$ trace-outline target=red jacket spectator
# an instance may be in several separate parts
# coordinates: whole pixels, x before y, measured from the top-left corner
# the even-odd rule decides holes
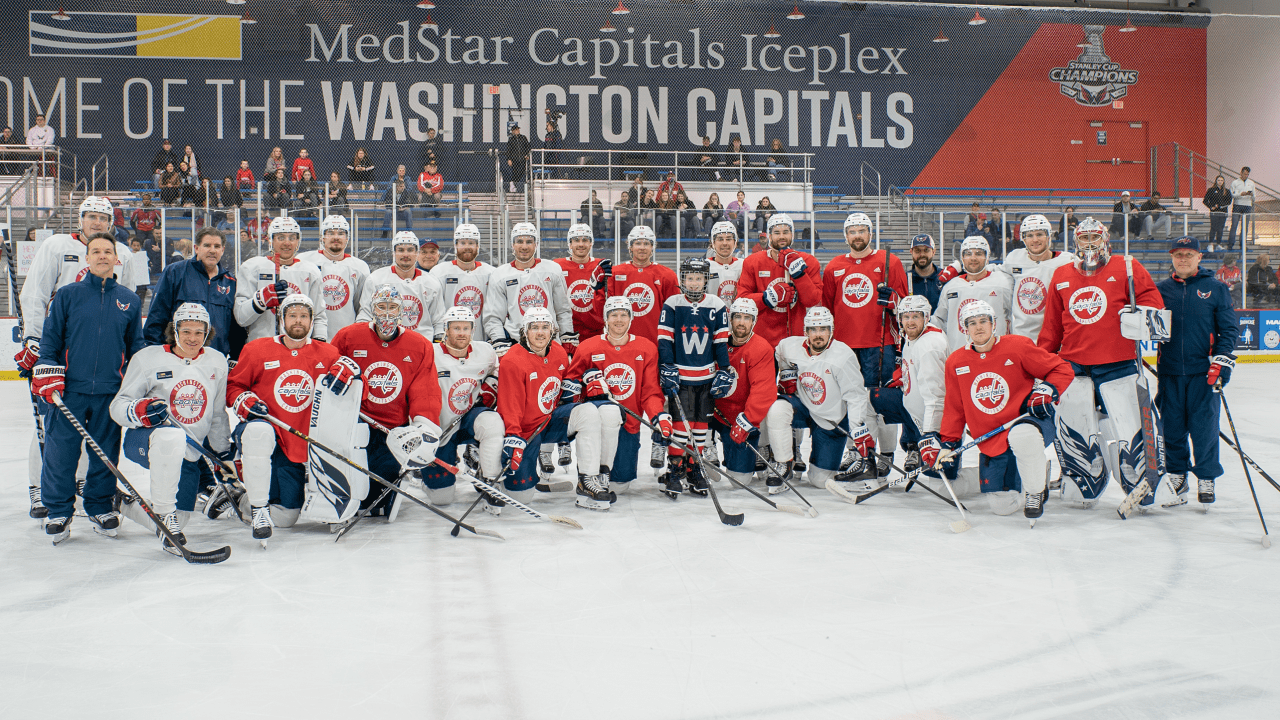
[[[148,206],[142,206],[132,212],[131,217],[131,222],[134,229],[139,232],[146,233],[152,233],[158,225],[160,220],[160,214],[154,207]]]
[[[1219,269],[1215,275],[1217,279],[1227,285],[1229,289],[1235,290],[1242,278],[1242,274],[1238,265],[1233,264],[1231,265],[1225,265]]]
[[[299,157],[294,160],[292,166],[292,178],[293,182],[301,181],[303,171],[309,169],[313,178],[319,177],[312,160],[308,157],[308,152],[305,148],[299,150]]]
[[[420,192],[434,194],[441,194],[444,182],[442,174],[438,172],[430,172],[425,170],[419,175],[418,182],[418,188]]]
[[[240,168],[236,169],[235,182],[238,188],[243,189],[254,189],[257,183],[257,179],[249,167],[247,161],[242,161]]]

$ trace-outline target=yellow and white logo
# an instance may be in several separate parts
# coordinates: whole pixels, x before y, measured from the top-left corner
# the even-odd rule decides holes
[[[173,59],[242,59],[240,17],[226,15],[172,15],[93,12],[76,12],[67,20],[53,20],[54,11],[29,11],[29,52],[30,56],[134,58],[143,57]]]

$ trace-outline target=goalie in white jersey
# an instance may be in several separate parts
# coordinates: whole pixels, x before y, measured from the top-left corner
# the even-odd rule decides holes
[[[248,259],[242,263],[238,272],[234,315],[238,323],[247,329],[247,341],[276,336],[278,332],[277,310],[285,298],[292,294],[300,294],[310,298],[314,308],[311,337],[326,341],[330,336],[328,328],[326,306],[322,297],[322,276],[319,268],[298,258],[297,253],[300,242],[300,228],[294,218],[278,217],[271,220],[268,231],[272,254]]]
[[[710,245],[712,253],[709,259],[711,271],[708,278],[707,293],[719,297],[727,306],[731,306],[737,295],[737,289],[743,266],[743,260],[735,255],[738,249],[739,238],[734,224],[725,220],[714,224],[711,231]]]
[[[190,443],[198,446],[208,438],[211,448],[220,455],[229,452],[230,432],[225,400],[228,365],[226,357],[207,345],[212,332],[208,311],[198,303],[184,303],[176,310],[166,330],[167,344],[144,348],[132,357],[120,388],[110,406],[111,417],[126,430],[123,441],[125,455],[150,471],[150,503],[169,531],[182,542],[182,530],[194,507],[199,486],[201,454]],[[150,529],[156,529],[152,520],[132,498],[124,499],[121,513]],[[165,537],[161,544],[167,552],[180,554]]]
[[[1027,337],[1036,342],[1043,323],[1052,277],[1057,268],[1074,262],[1076,256],[1069,251],[1056,252],[1052,250],[1052,226],[1044,215],[1035,214],[1025,217],[1020,226],[1020,237],[1025,246],[1009,252],[1004,261],[997,269],[1011,277],[1012,281],[1011,333]]]
[[[961,260],[965,273],[952,279],[943,286],[940,299],[932,319],[933,324],[945,331],[948,341],[948,348],[952,351],[965,346],[968,342],[967,332],[960,320],[962,309],[973,302],[983,301],[992,306],[996,315],[997,334],[1005,335],[1009,334],[1012,282],[1009,275],[993,270],[993,266],[988,265],[989,245],[986,239],[980,236],[969,236],[963,241],[961,247]]]
[[[496,268],[490,277],[482,318],[486,335],[500,356],[518,340],[521,334],[523,314],[533,307],[547,308],[556,319],[554,331],[558,331],[560,343],[570,342],[576,346],[578,339],[573,329],[572,311],[562,270],[554,261],[537,258],[538,230],[532,223],[522,222],[515,225],[511,232],[513,261]]]
[[[407,330],[416,330],[429,340],[438,340],[443,333],[443,319],[446,309],[440,282],[417,265],[419,240],[415,233],[406,230],[397,232],[393,240],[393,264],[373,271],[366,282],[366,287],[375,288],[384,284],[394,284],[400,293],[402,302],[401,327]],[[375,319],[371,299],[372,292],[362,297],[357,322],[371,322]]]
[[[483,341],[487,339],[484,327],[479,321],[482,316],[485,301],[494,267],[478,260],[480,236],[479,227],[469,223],[459,224],[454,233],[454,249],[455,257],[452,261],[439,263],[430,270],[430,274],[439,282],[443,290],[443,303],[445,308],[466,307],[476,320],[472,334],[473,341]]]
[[[321,223],[320,249],[299,254],[298,259],[316,266],[321,272],[321,298],[325,307],[329,334],[334,337],[342,328],[355,323],[360,300],[363,296],[365,283],[370,273],[367,263],[359,258],[347,253],[350,226],[346,217],[336,214],[329,214]]]

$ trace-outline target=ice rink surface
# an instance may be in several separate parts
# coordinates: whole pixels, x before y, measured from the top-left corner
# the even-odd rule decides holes
[[[1224,443],[1217,501],[1206,514],[1197,502],[1119,520],[1120,489],[1113,483],[1095,510],[1072,507],[1053,497],[1034,531],[1021,516],[992,516],[975,497],[971,531],[956,536],[947,528],[956,511],[924,492],[889,491],[855,507],[819,489],[800,487],[822,514],[812,519],[776,512],[743,491],[720,490],[726,509],[747,514],[741,528],[720,525],[709,499],[660,497],[642,450],[640,485],[605,514],[575,509],[572,494],[540,495],[535,507],[579,519],[583,531],[538,522],[509,509],[499,520],[475,513],[476,523],[504,534],[506,542],[448,533],[449,525],[421,508],[407,504],[396,523],[367,520],[337,544],[323,527],[280,528],[265,551],[237,521],[194,519],[185,532],[195,550],[230,544],[234,553],[223,565],[195,566],[162,552],[154,536],[127,520],[117,540],[97,536],[83,517],[73,521],[71,539],[55,549],[26,511],[26,452],[32,425],[22,383],[0,383],[1,491],[0,496],[0,718],[400,718],[519,719],[812,718],[1266,718],[1280,715],[1280,548],[1263,550],[1259,521],[1237,457]],[[1280,432],[1274,412],[1280,365],[1240,365],[1227,391],[1245,450],[1274,476],[1280,476]],[[1280,526],[1280,493],[1255,476],[1263,511]]]

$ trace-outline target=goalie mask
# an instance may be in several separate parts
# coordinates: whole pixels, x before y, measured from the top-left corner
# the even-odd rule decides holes
[[[1079,223],[1075,232],[1075,253],[1077,257],[1076,265],[1081,274],[1087,276],[1093,276],[1103,267],[1107,264],[1110,258],[1107,229],[1101,222],[1090,216]]]
[[[384,337],[389,337],[395,334],[400,325],[403,303],[403,299],[400,292],[396,286],[391,284],[383,284],[376,287],[372,292],[370,307],[374,320],[374,324],[379,334]],[[380,305],[392,306],[379,308]]]

